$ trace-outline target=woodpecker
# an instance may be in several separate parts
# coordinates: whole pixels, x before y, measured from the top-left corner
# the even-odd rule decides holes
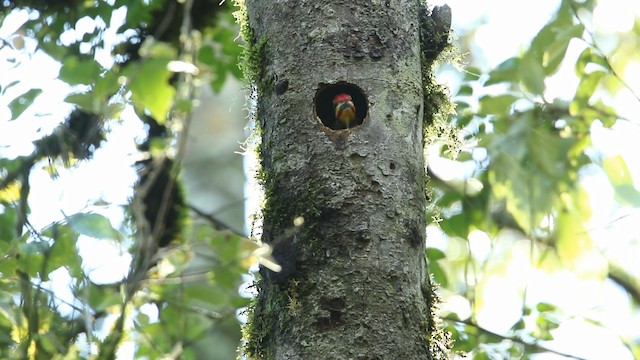
[[[340,93],[334,97],[333,102],[334,109],[335,113],[335,117],[339,125],[343,128],[348,129],[354,121],[356,117],[356,111],[355,106],[350,95],[345,93]]]

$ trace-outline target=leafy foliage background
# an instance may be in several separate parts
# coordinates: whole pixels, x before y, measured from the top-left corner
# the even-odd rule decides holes
[[[241,338],[237,312],[250,302],[237,291],[251,266],[265,250],[213,214],[201,211],[181,188],[181,174],[190,123],[203,86],[220,93],[226,83],[241,76],[237,62],[242,55],[231,4],[196,0],[115,1],[3,1],[2,23],[19,13],[28,19],[8,37],[0,39],[3,72],[19,74],[30,59],[45,56],[60,69],[55,79],[24,78],[8,75],[0,79],[3,109],[2,132],[35,127],[32,138],[11,140],[29,150],[15,151],[15,144],[0,152],[0,358],[110,358],[127,353],[139,358],[232,358]],[[640,98],[624,77],[638,62],[639,19],[628,33],[602,33],[591,20],[597,1],[562,0],[550,20],[541,28],[525,49],[490,69],[474,53],[474,31],[453,35],[461,54],[452,55],[457,80],[451,83],[455,112],[449,115],[457,137],[442,137],[426,149],[430,158],[431,207],[427,258],[443,297],[443,317],[455,341],[455,349],[478,359],[527,358],[542,352],[577,358],[594,358],[583,349],[551,343],[569,322],[613,332],[630,357],[640,358],[640,333],[612,329],[606,302],[572,300],[568,303],[546,293],[557,278],[567,278],[568,287],[590,299],[606,293],[623,294],[625,314],[637,319],[640,300],[640,272],[628,258],[617,256],[613,249],[623,248],[628,253],[639,253],[637,235],[609,237],[606,242],[595,240],[592,214],[597,213],[584,179],[596,176],[606,181],[618,215],[637,216],[640,198],[625,158],[600,151],[593,139],[594,131],[638,125],[637,120],[621,113],[622,108],[638,108]],[[58,204],[50,204],[51,218],[45,226],[33,226],[34,197],[47,189],[35,189],[36,180],[45,176],[61,182],[70,171],[90,166],[96,152],[109,148],[116,132],[132,122],[139,131],[130,137],[138,146],[128,166],[139,171],[137,180],[132,177],[125,201],[108,201],[100,194],[80,212],[64,213]],[[80,242],[117,248],[122,276],[111,282],[96,282]],[[548,85],[569,68],[578,83],[571,96],[554,96]],[[41,99],[57,96],[64,100],[61,109],[42,109]],[[55,82],[61,90],[56,96],[44,91],[43,82]],[[67,285],[64,290],[51,284],[62,273]],[[100,188],[108,179],[97,179],[84,186]],[[455,176],[444,176],[446,169],[463,169]],[[123,24],[112,21],[127,8]],[[150,207],[149,198],[165,199]],[[584,309],[596,303],[603,311]],[[150,216],[146,208],[159,209]],[[443,71],[453,72],[441,61]]]

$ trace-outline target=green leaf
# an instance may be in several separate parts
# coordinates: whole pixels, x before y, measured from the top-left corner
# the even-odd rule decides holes
[[[528,151],[531,159],[537,167],[538,174],[540,174],[551,179],[561,180],[565,179],[568,180],[567,176],[568,166],[568,160],[567,155],[574,142],[572,137],[563,138],[559,136],[557,132],[545,128],[541,126],[539,128],[531,132],[530,136],[527,143],[528,147]]]
[[[54,59],[58,61],[62,62],[65,57],[69,54],[69,50],[66,46],[61,46],[54,41],[40,41],[38,44],[38,48],[43,51]],[[42,21],[39,18],[38,20],[34,20],[32,24],[37,27],[38,21]]]
[[[543,302],[541,302],[536,304],[536,310],[539,312],[546,312],[553,311],[557,310],[557,306],[554,305],[554,304]]]
[[[151,40],[148,37],[147,39],[140,49],[140,53],[142,57],[146,58],[167,59],[174,60],[177,56],[177,49],[168,43],[159,41]]]
[[[10,206],[4,205],[2,211],[0,215],[0,243],[8,243],[16,237],[15,230],[15,226],[17,219],[17,213],[15,208]],[[0,245],[0,252],[3,248]]]
[[[571,38],[581,37],[584,31],[584,27],[581,23],[575,24],[573,14],[568,2],[562,2],[552,21],[543,27],[534,38],[528,51],[526,57],[534,59],[541,65],[543,77],[554,74],[563,60],[570,42]]]
[[[443,231],[447,234],[451,236],[457,236],[464,239],[468,238],[469,228],[469,223],[467,218],[465,214],[458,214],[451,217],[444,219],[440,224]]]
[[[519,74],[523,84],[528,91],[537,95],[542,95],[545,89],[544,78],[545,80],[545,74],[542,62],[535,53],[534,54],[530,48],[530,51],[526,53],[521,62],[520,70]]]
[[[560,326],[556,320],[543,315],[541,315],[536,318],[536,325],[537,329],[533,333],[536,338],[543,340],[553,340],[553,336],[551,333],[551,331],[558,328]]]
[[[463,81],[466,82],[475,81],[479,79],[482,74],[483,73],[481,69],[480,69],[476,67],[470,66],[466,68],[465,68]]]
[[[550,147],[541,143],[544,139],[553,138],[548,131],[539,125],[535,110],[520,113],[518,117],[508,122],[506,126],[496,126],[496,132],[501,132],[486,137],[483,141],[487,149],[488,156],[491,160],[487,173],[492,195],[499,203],[504,203],[506,209],[525,232],[529,232],[536,225],[548,214],[557,195],[559,183],[567,176],[557,169],[561,169],[565,154],[561,143]],[[554,178],[549,178],[545,173],[558,173]],[[551,160],[540,160],[546,156],[551,156]],[[548,167],[544,172],[540,166]],[[538,130],[544,133],[534,135]],[[538,146],[543,148],[534,148]]]
[[[487,353],[483,351],[478,351],[480,352],[475,352],[473,355],[473,360],[491,360],[491,357]]]
[[[600,251],[594,243],[585,225],[587,220],[591,215],[586,192],[582,191],[577,191],[572,194],[568,193],[563,193],[559,199],[559,206],[557,206],[557,214],[554,219],[556,226],[554,233],[556,244],[557,253],[565,266],[570,267],[574,273],[594,279],[603,280],[608,272],[607,264]]]
[[[610,71],[610,67],[606,59],[601,55],[593,52],[591,48],[587,47],[580,55],[575,65],[575,71],[577,76],[582,77],[585,73],[585,71],[588,64],[596,64],[603,68],[601,70]]]
[[[513,103],[519,99],[517,96],[509,94],[502,95],[495,95],[497,96],[486,95],[480,98],[479,102],[480,106],[478,113],[479,115],[484,116],[491,114],[492,115],[505,115],[510,113]]]
[[[83,109],[92,109],[94,100],[93,94],[89,93],[77,93],[73,94],[69,94],[64,100],[66,103],[74,104]]]
[[[591,104],[590,109],[597,113],[597,117],[602,123],[604,127],[609,128],[613,126],[618,120],[618,115],[616,110],[612,107],[607,105],[601,100],[597,100],[596,102]]]
[[[19,79],[14,81],[7,84],[3,89],[0,85],[1,90],[0,94],[4,95],[5,94],[7,90],[16,85],[20,83]]]
[[[12,115],[11,120],[15,120],[33,103],[34,99],[42,93],[42,89],[31,89],[17,97],[9,103],[9,107],[11,111]]]
[[[71,56],[66,58],[60,71],[59,79],[72,85],[83,84],[88,85],[92,84],[100,77],[101,67],[97,62],[90,58],[87,61],[86,59],[80,60],[80,58],[75,56]]]
[[[631,174],[624,158],[619,155],[606,158],[602,161],[602,166],[609,179],[615,191],[614,199],[624,205],[628,205],[636,207],[640,207],[640,192],[635,187]]]
[[[201,47],[198,53],[198,61],[208,65],[213,65],[215,62],[215,53],[213,48],[214,47],[205,45]]]
[[[231,294],[229,294],[227,290],[217,286],[209,284],[203,284],[201,285],[193,285],[186,287],[185,291],[185,295],[188,299],[193,300],[197,300],[204,303],[212,305],[216,305],[227,304]]]
[[[522,330],[525,329],[525,324],[526,326],[524,319],[519,319],[511,328],[512,331]]]
[[[81,266],[82,261],[78,253],[76,246],[76,241],[77,237],[67,225],[54,224],[48,229],[43,232],[43,235],[51,237],[54,241],[50,251],[46,259],[46,273],[48,274],[57,269],[63,266],[67,268],[72,276],[76,278],[80,278],[84,275]]]
[[[118,75],[114,70],[110,70],[105,72],[102,76],[98,77],[93,87],[92,92],[95,98],[100,100],[101,102],[105,102],[117,91],[120,86],[118,82]]]
[[[514,83],[519,80],[519,71],[521,60],[518,58],[513,57],[506,60],[499,65],[493,70],[489,73],[489,77],[484,85],[487,86],[503,82]]]
[[[469,85],[464,84],[462,85],[461,85],[456,96],[469,96],[473,94],[473,88]]]
[[[112,227],[110,220],[102,215],[93,213],[79,213],[68,217],[67,220],[72,229],[84,235],[99,239],[121,239],[122,235],[117,230]]]
[[[226,79],[227,70],[223,67],[215,67],[214,66],[213,71],[211,74],[212,79],[210,83],[211,86],[214,92],[219,92],[222,88],[224,84],[225,79]]]
[[[434,281],[446,288],[449,284],[448,283],[448,279],[444,270],[437,261],[431,261],[428,263],[428,267],[429,271],[433,276]]]
[[[94,283],[90,283],[86,287],[80,290],[78,296],[88,303],[94,311],[99,312],[105,311],[108,308],[115,305],[120,305],[122,302],[122,296],[120,293],[118,285],[99,285]],[[86,294],[88,294],[88,299],[85,299]]]
[[[11,276],[15,275],[15,270],[19,267],[19,263],[23,260],[18,257],[14,255],[12,256],[5,255],[0,262],[0,274],[3,274],[7,276]]]
[[[28,243],[22,243],[18,244],[18,257],[17,268],[31,277],[36,277],[41,270],[44,259],[44,255],[49,251],[49,243],[42,241],[35,241]],[[46,281],[46,276],[42,279]]]
[[[441,259],[446,258],[446,257],[445,253],[438,249],[436,248],[430,247],[426,249],[426,254],[427,258],[431,261],[436,261]]]
[[[606,75],[604,71],[595,71],[583,76],[581,79],[575,95],[574,97],[574,101],[579,103],[583,107],[587,107],[589,99],[590,99],[603,76]]]
[[[172,73],[168,70],[167,65],[170,60],[169,58],[152,58],[144,61],[128,73],[130,81],[129,88],[132,92],[132,100],[137,108],[143,110],[147,109],[155,120],[160,124],[164,124],[167,118],[167,114],[172,105],[172,102],[175,96],[175,89],[168,83]]]
[[[578,38],[584,33],[584,27],[581,23],[567,28],[560,27],[556,34],[555,41],[551,43],[551,45],[547,47],[544,53],[543,58],[544,73],[548,76],[553,74],[558,70],[559,66],[564,59],[571,39],[574,38]]]

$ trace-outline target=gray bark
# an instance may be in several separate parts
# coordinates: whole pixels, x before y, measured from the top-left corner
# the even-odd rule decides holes
[[[425,231],[425,182],[423,148],[423,96],[419,26],[419,2],[414,0],[288,1],[247,0],[246,4],[255,44],[264,41],[265,49],[260,58],[259,96],[256,116],[262,132],[261,152],[266,199],[262,240],[273,245],[275,258],[284,266],[280,274],[261,269],[264,278],[257,283],[259,294],[250,316],[246,352],[252,358],[287,359],[429,359],[428,331],[430,318],[428,273],[424,255]],[[369,110],[361,125],[345,130],[333,130],[318,119],[322,104],[314,104],[319,89],[343,81],[361,89]],[[299,228],[294,228],[293,220],[301,215],[306,222]]]

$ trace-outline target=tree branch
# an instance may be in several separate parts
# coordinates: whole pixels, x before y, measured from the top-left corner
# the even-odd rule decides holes
[[[187,207],[199,216],[211,223],[216,230],[226,230],[230,231],[234,234],[242,237],[246,236],[240,231],[223,221],[218,219],[211,214],[207,213],[204,211],[191,204],[187,204]]]
[[[472,321],[468,320],[461,320],[447,317],[443,317],[443,320],[455,323],[473,327],[485,334],[488,335],[501,338],[505,340],[508,340],[521,345],[524,346],[525,350],[528,350],[532,352],[547,352],[562,356],[570,359],[583,360],[587,360],[584,358],[572,355],[548,348],[535,342],[531,343],[524,340],[515,336],[508,336],[500,334],[494,332],[484,328]]]

